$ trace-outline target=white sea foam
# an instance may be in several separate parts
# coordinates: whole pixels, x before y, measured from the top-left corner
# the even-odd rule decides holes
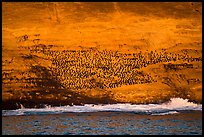
[[[188,100],[187,99],[177,98],[172,98],[170,101],[162,104],[152,104],[136,105],[127,103],[109,104],[101,104],[97,105],[91,104],[86,104],[83,106],[78,106],[76,105],[72,106],[68,106],[52,107],[48,106],[44,108],[25,108],[14,110],[3,110],[3,116],[14,115],[22,115],[41,114],[55,114],[73,112],[96,112],[107,111],[126,112],[130,112],[148,114],[154,115],[158,115],[175,114],[182,110],[198,110],[202,111],[202,104],[196,104],[192,102],[188,102]]]
[[[176,111],[167,111],[169,112],[165,112],[161,113],[163,112],[159,113],[153,113],[150,115],[165,115],[174,114],[178,114],[180,112]]]

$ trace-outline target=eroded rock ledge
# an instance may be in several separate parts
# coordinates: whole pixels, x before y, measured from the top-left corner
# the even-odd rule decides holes
[[[3,65],[3,109],[13,109],[23,107],[44,107],[46,104],[55,106],[58,105],[81,105],[85,104],[128,103],[138,104],[161,103],[169,100],[170,98],[175,97],[187,98],[191,101],[201,103],[202,101],[200,94],[202,87],[196,89],[195,86],[201,85],[201,79],[197,78],[193,78],[185,72],[200,72],[201,69],[199,65],[203,59],[198,55],[191,56],[192,52],[199,52],[196,50],[181,50],[180,53],[170,53],[164,49],[157,51],[151,51],[132,53],[125,53],[117,51],[95,49],[81,50],[55,50],[53,45],[37,44],[39,45],[34,45],[28,49],[27,47],[20,47],[21,54],[12,59],[9,63]],[[23,70],[11,69],[5,70],[11,65],[23,61]]]
[[[198,103],[202,103],[202,3],[198,2],[166,3],[167,2],[139,3],[90,3],[32,2],[26,3],[4,2],[2,6],[2,93],[3,109],[14,109],[23,107],[43,107],[47,104],[54,105],[66,105],[91,103],[95,104],[102,103],[131,103],[135,104],[156,103],[161,103],[167,101],[173,97],[182,97]]]

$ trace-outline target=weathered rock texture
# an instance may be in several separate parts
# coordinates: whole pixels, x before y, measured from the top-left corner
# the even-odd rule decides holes
[[[23,107],[42,107],[46,104],[57,105],[66,105],[90,103],[119,103],[117,102],[142,104],[147,103],[160,103],[168,100],[173,97],[178,97],[187,98],[191,101],[202,103],[202,19],[201,3],[197,2],[193,3],[188,2],[174,3],[161,3],[157,2],[151,3],[89,3],[32,2],[25,3],[3,2],[2,25],[2,81],[3,109],[13,109]]]

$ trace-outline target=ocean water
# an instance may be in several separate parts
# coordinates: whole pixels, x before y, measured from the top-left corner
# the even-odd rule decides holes
[[[132,105],[133,104],[104,104],[102,105],[86,104],[83,106],[68,106],[52,107],[48,106],[44,108],[37,109],[23,108],[15,110],[2,110],[2,134],[5,135],[202,135],[202,105],[193,103],[187,100],[179,98],[172,98],[170,101],[162,104]]]

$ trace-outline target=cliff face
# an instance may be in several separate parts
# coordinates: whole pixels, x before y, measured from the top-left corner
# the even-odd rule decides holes
[[[42,107],[46,104],[59,105],[93,103],[115,103],[119,102],[132,103],[159,103],[168,100],[172,97],[178,97],[187,98],[192,101],[200,103],[202,102],[202,25],[201,21],[202,17],[201,3],[159,3],[157,2],[151,3],[50,3],[52,2],[15,3],[4,2],[2,8],[3,12],[2,33],[2,81],[3,109],[10,109],[19,108],[21,104],[26,107]]]

